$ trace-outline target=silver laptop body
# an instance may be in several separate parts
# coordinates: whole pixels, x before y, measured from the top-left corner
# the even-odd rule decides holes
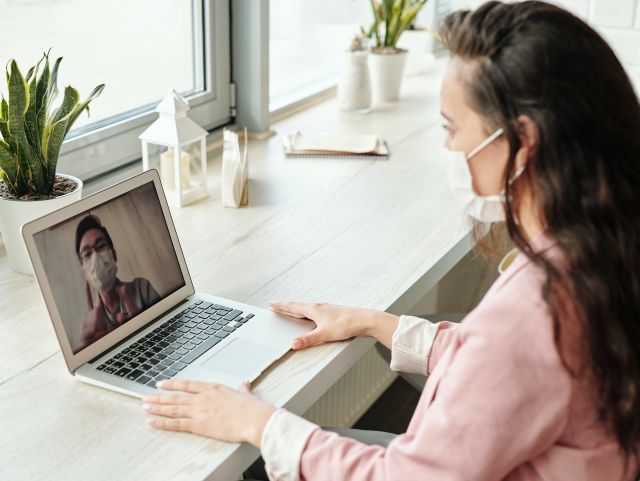
[[[166,378],[191,379],[224,384],[235,388],[242,382],[255,380],[266,368],[289,350],[293,339],[313,328],[313,323],[278,315],[269,310],[202,293],[195,293],[158,174],[155,170],[150,170],[83,199],[23,226],[23,234],[29,255],[69,371],[82,381],[137,397],[156,392],[155,382]]]

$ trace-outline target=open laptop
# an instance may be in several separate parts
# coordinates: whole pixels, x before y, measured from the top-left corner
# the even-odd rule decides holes
[[[272,363],[288,351],[294,338],[312,329],[313,322],[285,317],[268,310],[203,293],[195,293],[157,171],[150,170],[83,199],[23,226],[23,234],[29,255],[69,371],[82,381],[138,397],[157,391],[156,382],[169,378],[179,378],[221,383],[235,388],[243,380],[252,381]],[[212,229],[217,229],[213,214],[209,220]]]

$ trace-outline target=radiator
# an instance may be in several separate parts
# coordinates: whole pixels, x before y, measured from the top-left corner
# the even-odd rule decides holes
[[[351,427],[369,408],[397,377],[396,373],[390,370],[389,366],[380,356],[373,346],[365,355],[304,414],[305,418],[321,426],[328,427]]]

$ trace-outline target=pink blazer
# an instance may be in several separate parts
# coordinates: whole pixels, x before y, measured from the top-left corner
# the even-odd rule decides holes
[[[310,429],[300,448],[299,471],[289,478],[310,481],[415,481],[622,481],[623,460],[614,437],[597,419],[593,397],[595,388],[587,375],[572,378],[563,366],[554,343],[551,319],[541,295],[543,273],[521,254],[493,285],[480,304],[460,324],[442,323],[434,325],[437,331],[427,361],[428,381],[406,433],[398,436],[387,448],[366,445],[317,428]],[[547,238],[539,235],[533,242],[534,249],[552,256],[558,251]],[[636,480],[636,466],[631,466],[626,480]],[[296,450],[291,438],[287,449]],[[573,346],[581,346],[577,336]]]

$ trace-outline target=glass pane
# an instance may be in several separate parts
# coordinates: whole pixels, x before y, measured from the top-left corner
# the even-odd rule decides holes
[[[106,87],[102,95],[91,103],[91,116],[82,115],[73,126],[77,128],[156,103],[173,89],[185,95],[203,89],[202,54],[201,10],[192,1],[160,0],[46,0],[32,1],[0,0],[0,30],[8,41],[0,42],[0,61],[3,66],[13,57],[17,60],[23,74],[50,48],[53,59],[62,56],[58,85],[61,94],[65,85],[70,84],[79,90],[82,97],[86,97],[97,84],[105,83]],[[7,90],[4,75],[0,75],[0,90],[6,95]]]
[[[369,0],[325,0],[321,2],[314,0],[270,0],[270,96],[272,104],[280,98],[301,89],[307,89],[314,84],[320,85],[318,90],[336,81],[342,57],[341,53],[349,48],[353,37],[359,32],[360,26],[368,27],[372,17]]]

